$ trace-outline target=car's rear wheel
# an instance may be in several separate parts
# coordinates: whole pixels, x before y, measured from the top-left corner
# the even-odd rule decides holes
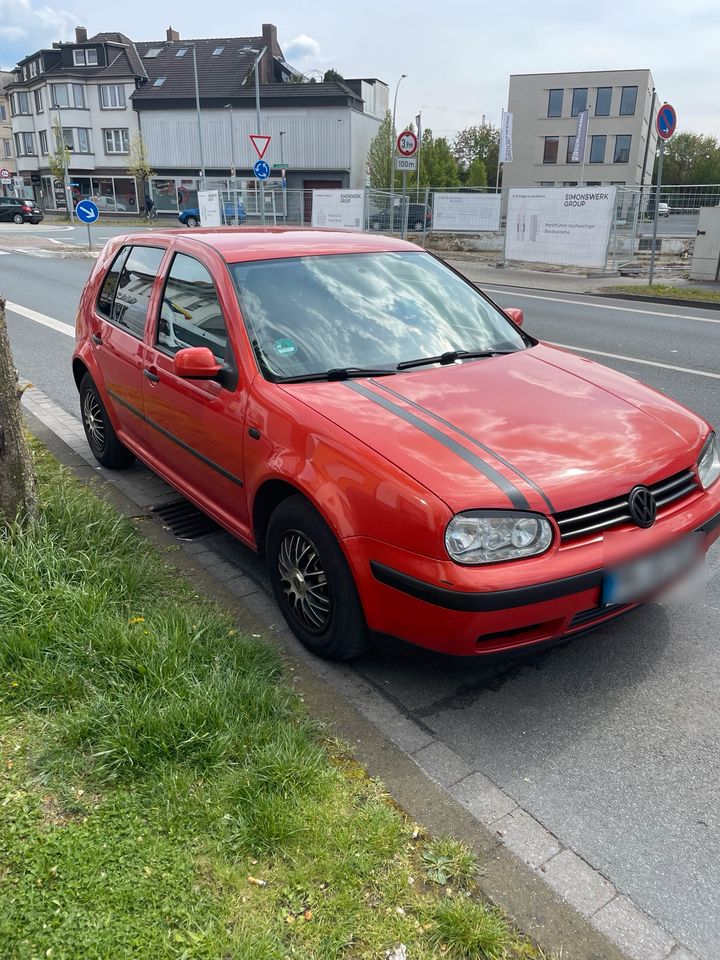
[[[286,621],[299,640],[314,654],[330,660],[347,660],[363,654],[369,648],[369,637],[356,587],[349,566],[333,533],[313,507],[302,496],[293,496],[280,503],[271,516],[267,531],[266,554],[270,578],[275,596]]]
[[[414,225],[414,230],[417,231],[422,231],[424,226],[424,224],[422,220],[417,220]]]
[[[194,217],[188,217],[185,222],[187,226],[193,228],[199,226],[199,220]]]
[[[373,231],[379,231],[381,230],[381,226],[380,222],[376,220],[377,221],[371,221],[370,226]]]
[[[20,214],[15,214],[13,217],[13,222],[16,224],[21,224],[25,221],[24,220],[23,216]]]
[[[110,469],[121,469],[130,466],[135,459],[134,454],[125,447],[117,437],[97,388],[90,375],[86,373],[80,382],[80,400],[82,421],[88,443],[93,454],[100,464]]]

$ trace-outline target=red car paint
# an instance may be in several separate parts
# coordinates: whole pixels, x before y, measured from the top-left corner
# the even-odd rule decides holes
[[[565,351],[544,345],[474,363],[414,369],[376,380],[286,384],[267,381],[259,371],[227,265],[234,262],[341,253],[418,250],[414,245],[382,236],[322,231],[243,228],[129,235],[111,240],[96,265],[80,300],[73,365],[76,383],[87,370],[95,381],[120,440],[157,473],[251,548],[260,548],[257,512],[273,482],[290,485],[308,498],[333,531],[351,568],[370,631],[453,654],[483,654],[557,638],[599,623],[620,611],[599,609],[601,571],[701,529],[706,549],[720,534],[720,481],[706,491],[699,487],[660,512],[655,525],[645,530],[630,523],[561,543],[554,515],[626,495],[636,484],[654,484],[694,467],[710,428],[703,419],[663,395],[616,372]],[[237,388],[229,391],[214,381],[177,378],[173,358],[154,348],[157,317],[167,268],[175,252],[185,252],[206,265],[214,280],[239,372]],[[455,513],[476,508],[513,509],[512,497],[550,518],[556,535],[549,551],[537,557],[482,566],[464,566],[451,561],[444,546],[444,530]],[[152,292],[144,341],[138,341],[100,316],[95,307],[102,281],[119,248],[127,244],[165,247],[167,251]],[[482,460],[489,477],[472,465],[473,458]],[[559,596],[552,584],[565,584]]]

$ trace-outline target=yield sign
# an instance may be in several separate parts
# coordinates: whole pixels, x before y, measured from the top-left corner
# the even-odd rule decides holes
[[[262,160],[271,140],[271,136],[255,134],[251,134],[250,137],[251,142],[259,158]]]

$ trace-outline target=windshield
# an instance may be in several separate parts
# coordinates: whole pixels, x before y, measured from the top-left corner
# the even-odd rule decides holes
[[[430,255],[421,252],[385,253],[304,257],[230,264],[249,334],[263,372],[271,377],[291,377],[339,368],[395,368],[399,362],[456,351],[511,351],[524,348],[529,342],[503,314],[470,285]]]

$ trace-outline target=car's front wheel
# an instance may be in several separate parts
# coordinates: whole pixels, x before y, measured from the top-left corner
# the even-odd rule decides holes
[[[363,654],[369,648],[369,637],[356,587],[349,566],[333,533],[319,514],[303,497],[298,495],[282,501],[272,514],[267,530],[266,555],[270,578],[275,597],[286,621],[300,641],[314,654],[330,660],[347,660]]]
[[[188,217],[185,222],[187,226],[193,228],[199,226],[199,220],[194,217]]]
[[[100,464],[110,469],[120,469],[130,466],[135,459],[134,454],[125,447],[117,437],[97,388],[90,375],[86,373],[80,382],[80,400],[82,421],[88,443],[93,454]]]
[[[20,214],[15,214],[13,217],[13,222],[16,224],[21,224],[25,221],[24,220],[23,216]]]

